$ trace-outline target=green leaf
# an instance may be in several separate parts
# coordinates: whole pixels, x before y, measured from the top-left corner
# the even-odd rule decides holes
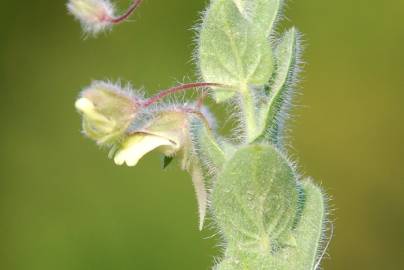
[[[320,189],[309,180],[302,181],[302,186],[304,191],[305,201],[302,211],[300,220],[295,230],[297,246],[295,253],[295,262],[289,262],[289,268],[283,268],[286,269],[300,269],[304,270],[309,269],[316,269],[323,252],[321,245],[322,235],[325,228],[326,214],[326,209],[324,201],[324,197]],[[297,262],[300,262],[300,267]]]
[[[261,135],[257,140],[258,141],[266,140],[282,149],[282,132],[284,117],[288,108],[293,92],[293,86],[298,72],[299,44],[298,34],[295,28],[292,28],[284,34],[274,52],[276,67],[275,75],[269,96],[267,104],[263,107],[261,117],[262,126]]]
[[[273,30],[276,22],[279,17],[279,14],[283,5],[284,0],[233,0],[242,15],[249,20],[256,20],[256,25],[262,28],[262,32],[267,36],[269,36]]]
[[[321,191],[309,179],[298,183],[292,168],[287,160],[274,148],[268,145],[252,145],[239,149],[225,165],[218,177],[211,196],[213,214],[227,244],[224,260],[213,269],[218,270],[315,270],[321,255],[320,243],[324,227],[325,213],[324,200]]]
[[[247,250],[252,249],[268,253],[287,242],[290,242],[290,235],[297,218],[299,206],[299,191],[294,172],[288,161],[274,148],[268,145],[251,145],[239,149],[230,160],[226,162],[222,171],[218,176],[212,192],[212,207],[217,222],[229,246],[245,247]]]
[[[225,154],[221,146],[215,136],[213,132],[205,121],[198,117],[193,117],[190,121],[190,135],[192,143],[192,148],[194,152],[195,156],[200,164],[207,170],[211,172],[213,171],[215,172],[219,171],[222,167],[225,161]]]
[[[294,234],[296,241],[296,247],[283,249],[274,258],[274,270],[288,270],[292,269],[297,270],[316,270],[324,252],[321,246],[322,236],[325,228],[326,212],[324,201],[324,197],[321,191],[317,186],[313,184],[311,180],[307,179],[302,182],[304,198],[304,205],[303,203],[299,222],[294,230]]]
[[[190,118],[190,136],[192,156],[191,159],[192,166],[190,171],[196,194],[198,203],[199,215],[200,219],[199,228],[202,229],[206,212],[208,197],[205,185],[210,184],[210,180],[214,177],[213,173],[217,173],[223,165],[225,160],[225,156],[206,120],[198,116],[194,116]]]
[[[269,41],[269,37],[280,9],[281,0],[214,0],[206,12],[206,13],[200,29],[199,50],[200,70],[205,81],[220,83],[237,87],[241,90],[246,89],[248,85],[263,85],[267,83],[272,73],[272,51]],[[227,91],[223,89],[217,89],[214,94],[216,101],[221,102],[231,98],[236,93]]]

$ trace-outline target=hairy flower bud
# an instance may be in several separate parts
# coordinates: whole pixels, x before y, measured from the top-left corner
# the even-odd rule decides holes
[[[112,24],[111,20],[114,16],[114,10],[113,6],[109,0],[70,0],[67,5],[69,12],[83,25],[84,31],[89,32],[95,34],[104,29],[108,27]]]
[[[141,98],[134,95],[133,92],[122,90],[117,86],[102,82],[94,82],[93,84],[82,92],[79,99],[76,101],[75,105],[77,109],[83,116],[83,132],[90,138],[96,140],[98,144],[112,144],[117,142],[125,133],[139,110]]]

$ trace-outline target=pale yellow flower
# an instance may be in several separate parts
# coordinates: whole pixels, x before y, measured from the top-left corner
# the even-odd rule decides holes
[[[143,133],[138,133],[128,138],[122,143],[121,148],[117,152],[114,157],[114,161],[117,165],[121,165],[125,164],[128,166],[135,166],[138,162],[144,155],[157,148],[162,147],[170,147],[175,148],[176,146],[175,144],[166,138],[149,134]]]
[[[126,137],[120,145],[114,156],[114,161],[117,165],[121,165],[125,164],[129,166],[135,166],[144,155],[156,149],[158,150],[167,156],[172,156],[184,149],[188,141],[188,121],[186,113],[174,110],[159,114],[147,124],[141,129],[134,132]]]

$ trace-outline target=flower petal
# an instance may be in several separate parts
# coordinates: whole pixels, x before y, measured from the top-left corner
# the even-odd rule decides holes
[[[96,111],[95,107],[92,101],[86,98],[80,98],[75,102],[75,106],[78,111],[82,113],[89,118],[94,121],[96,121],[108,123],[109,121],[106,117]]]
[[[149,152],[161,146],[173,146],[173,143],[169,140],[165,138],[158,136],[147,134],[139,133],[132,136],[125,140],[122,146],[118,151],[115,156],[114,161],[117,165],[122,165],[125,163],[129,166],[135,166],[142,157]]]

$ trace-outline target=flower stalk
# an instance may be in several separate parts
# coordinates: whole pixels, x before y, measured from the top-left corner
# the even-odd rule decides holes
[[[134,11],[140,6],[143,1],[144,0],[133,0],[132,4],[129,7],[126,12],[125,12],[121,15],[117,17],[113,18],[109,18],[107,19],[111,21],[110,22],[114,24],[118,24],[124,21],[131,16]]]
[[[144,0],[134,0],[126,11],[121,15],[115,15],[116,12],[112,3],[108,0],[69,0],[67,7],[69,11],[81,24],[83,28],[84,32],[89,33],[95,35],[104,30],[109,28],[113,25],[119,24],[127,20],[141,4]]]
[[[150,98],[146,101],[143,104],[144,107],[147,107],[155,103],[168,96],[184,91],[196,88],[197,88],[218,87],[231,89],[232,87],[217,83],[201,82],[197,82],[193,83],[189,83],[180,85],[164,90],[160,92],[156,95]]]

